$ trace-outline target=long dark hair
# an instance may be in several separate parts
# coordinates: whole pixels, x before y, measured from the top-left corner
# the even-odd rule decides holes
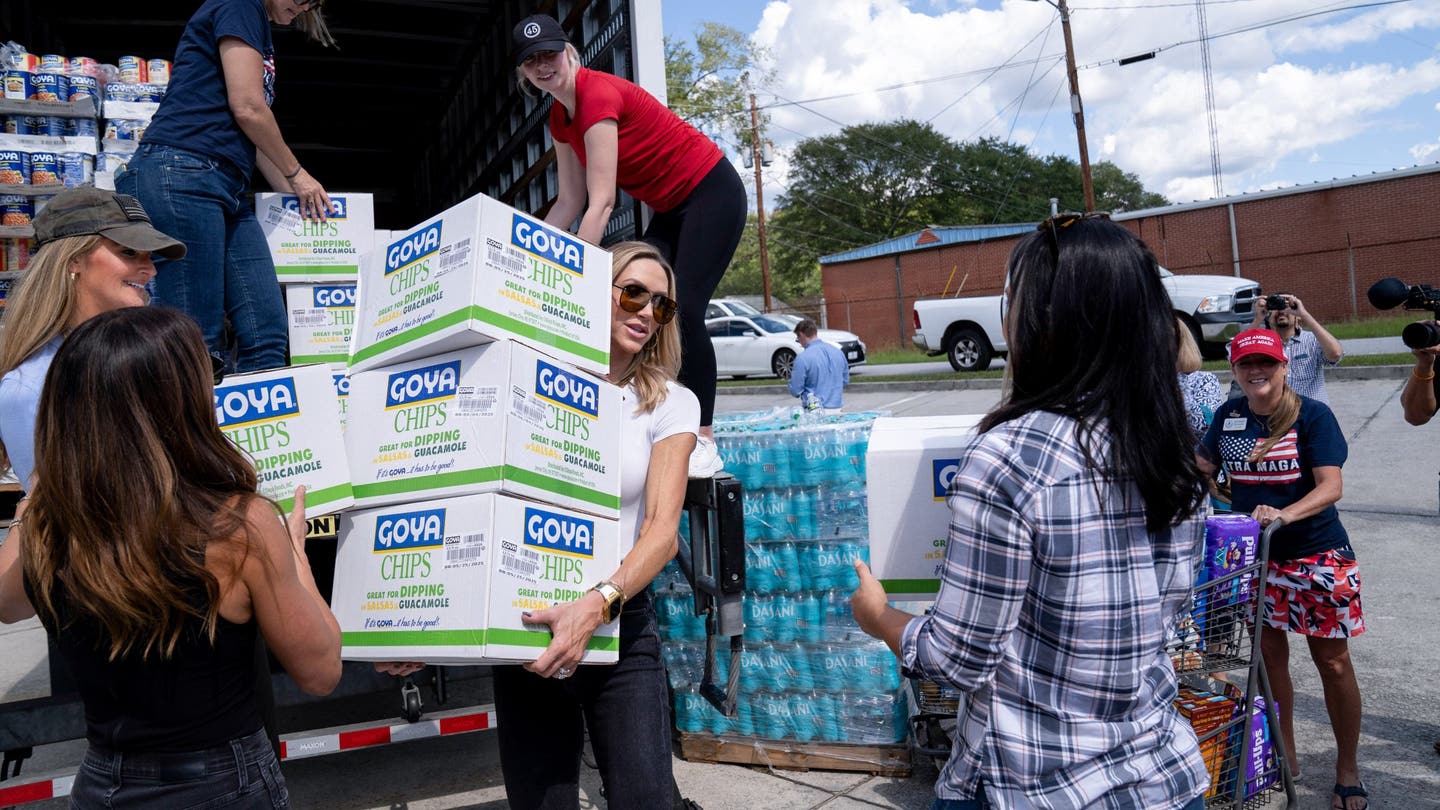
[[[1195,461],[1193,440],[1176,377],[1177,357],[1176,322],[1152,252],[1128,230],[1105,219],[1086,218],[1056,229],[1046,227],[1023,238],[1012,251],[1007,268],[1011,298],[1007,321],[1010,387],[1008,397],[981,421],[982,432],[1037,410],[1068,416],[1079,422],[1078,436],[1088,464],[1112,479],[1133,478],[1145,502],[1147,529],[1156,532],[1193,514],[1202,502],[1204,478]],[[1103,429],[1109,433],[1109,458],[1094,458],[1096,432]]]
[[[72,331],[59,348],[49,369],[38,409],[36,429],[36,478],[24,534],[24,569],[41,622],[57,633],[68,620],[97,624],[112,660],[132,652],[170,658],[190,619],[199,619],[213,641],[220,599],[218,579],[204,567],[208,544],[243,538],[246,511],[257,489],[254,468],[218,429],[214,413],[211,369],[201,332],[192,320],[180,312],[157,307],[130,307],[95,315]],[[197,600],[197,586],[209,597]]]

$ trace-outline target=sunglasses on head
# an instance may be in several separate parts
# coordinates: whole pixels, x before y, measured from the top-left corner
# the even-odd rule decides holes
[[[658,324],[668,324],[678,311],[678,302],[663,294],[653,293],[641,285],[632,283],[623,285],[611,284],[620,291],[619,306],[626,312],[637,313],[643,310],[647,305],[651,306],[654,319]]]
[[[1088,212],[1084,213],[1068,212],[1055,215],[1046,219],[1037,226],[1037,231],[1047,233],[1052,254],[1057,257],[1059,252],[1059,236],[1061,232],[1078,222],[1091,219],[1097,219],[1110,220],[1110,212]]]

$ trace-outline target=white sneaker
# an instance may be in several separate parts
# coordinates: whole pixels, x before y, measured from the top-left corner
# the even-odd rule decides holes
[[[689,460],[689,479],[703,479],[712,477],[723,469],[723,460],[719,457],[717,448],[714,440],[703,436],[698,436],[696,445]]]

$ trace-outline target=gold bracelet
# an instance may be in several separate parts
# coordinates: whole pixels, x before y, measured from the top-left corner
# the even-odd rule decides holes
[[[1422,377],[1415,373],[1414,369],[1411,370],[1411,375],[1414,380],[1421,382],[1427,382],[1432,380],[1436,377],[1436,373],[1432,370],[1430,374],[1427,376]]]

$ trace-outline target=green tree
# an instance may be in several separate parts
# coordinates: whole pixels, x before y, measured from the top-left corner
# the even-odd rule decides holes
[[[749,106],[749,94],[768,85],[774,74],[764,66],[768,60],[765,50],[754,46],[742,32],[720,23],[702,21],[692,43],[666,36],[664,43],[668,105],[678,115],[697,128],[726,142],[733,149],[749,149],[753,138]]]
[[[1107,161],[1092,165],[1092,180],[1095,192],[1097,209],[1116,213],[1124,211],[1132,211],[1167,205],[1169,201],[1162,195],[1146,190],[1138,177],[1132,173],[1125,172],[1114,164]]]

